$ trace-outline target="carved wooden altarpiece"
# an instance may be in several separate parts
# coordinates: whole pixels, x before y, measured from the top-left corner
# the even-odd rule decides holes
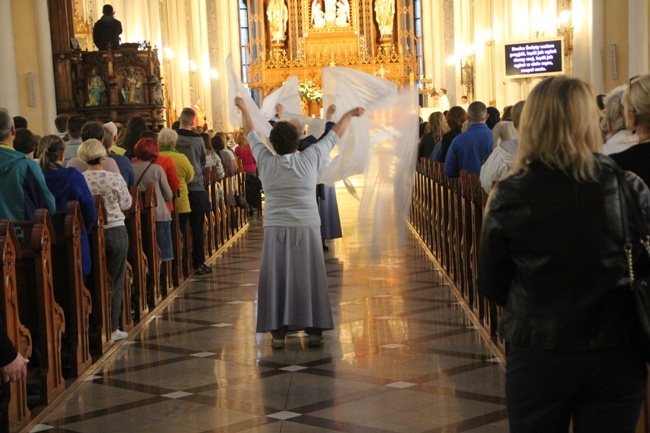
[[[297,75],[300,81],[311,80],[315,85],[321,86],[321,71],[323,67],[334,65],[353,68],[389,79],[403,86],[412,82],[417,63],[412,0],[281,0],[287,8],[286,32],[282,41],[271,37],[271,18],[268,11],[277,0],[247,0],[250,40],[247,53],[250,57],[250,66],[249,86],[265,95],[277,88],[290,76]],[[381,34],[377,19],[377,1],[394,9],[392,34]]]

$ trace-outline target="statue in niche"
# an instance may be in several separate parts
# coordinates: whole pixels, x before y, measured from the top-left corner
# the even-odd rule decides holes
[[[106,88],[104,83],[98,71],[98,67],[92,67],[92,77],[89,82],[88,87],[88,101],[86,104],[88,107],[100,105],[102,95]]]
[[[124,98],[126,104],[141,104],[144,102],[143,97],[142,86],[142,82],[139,76],[135,72],[135,68],[131,66],[127,68],[128,74],[124,81],[124,86],[122,89],[122,95]]]
[[[339,0],[337,3],[337,10],[336,27],[348,27],[350,24],[350,8],[348,0]]]
[[[271,0],[267,8],[267,17],[270,25],[271,41],[274,42],[283,42],[285,39],[285,34],[287,29],[288,15],[288,9],[283,0]]]
[[[337,0],[325,0],[325,21],[329,23],[330,22],[334,22],[336,21],[337,9],[336,4],[337,6]]]
[[[164,105],[164,101],[163,88],[162,84],[158,78],[158,77],[153,76],[152,81],[154,85],[154,101],[156,105]]]
[[[379,28],[380,36],[382,38],[393,35],[393,23],[395,11],[395,0],[375,0],[375,5],[374,9],[375,13],[375,17]]]
[[[320,0],[313,0],[311,7],[312,15],[312,28],[321,28],[325,27],[326,23]]]

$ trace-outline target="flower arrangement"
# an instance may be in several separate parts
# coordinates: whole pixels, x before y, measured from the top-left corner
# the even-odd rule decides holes
[[[299,88],[300,96],[314,102],[322,102],[323,92],[322,88],[314,84],[310,79],[306,81],[300,81],[298,84]]]

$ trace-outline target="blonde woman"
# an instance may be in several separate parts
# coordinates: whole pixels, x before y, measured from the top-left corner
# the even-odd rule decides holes
[[[421,158],[429,158],[431,155],[435,147],[442,139],[443,135],[450,130],[445,117],[442,112],[433,112],[429,116],[425,132],[421,140],[418,152],[418,160]]]
[[[628,130],[635,131],[638,143],[629,148],[623,152],[611,155],[621,168],[632,171],[641,177],[647,185],[650,185],[650,80],[650,74],[647,74],[631,79],[629,85],[625,91],[622,99],[626,122],[626,126]]]
[[[526,101],[520,122],[519,149],[514,174],[498,183],[492,191],[483,223],[479,255],[479,290],[485,297],[505,308],[498,332],[507,343],[506,390],[510,432],[567,433],[572,422],[574,433],[600,432],[633,433],[645,395],[647,369],[633,325],[632,293],[629,289],[616,164],[599,153],[602,143],[596,99],[590,86],[579,79],[557,76],[544,80],[534,88]],[[622,172],[624,180],[635,194],[646,219],[650,221],[650,192],[640,179],[632,173]]]
[[[131,208],[132,200],[125,181],[120,174],[115,173],[104,170],[102,164],[107,156],[106,151],[102,143],[94,138],[82,143],[78,150],[78,157],[89,166],[88,170],[82,173],[93,195],[101,195],[104,199],[107,217],[105,224],[106,258],[107,270],[113,281],[114,286],[111,309],[112,339],[117,340],[126,338],[129,334],[119,329],[119,320],[121,315],[127,255],[129,244],[128,235],[124,221],[125,217],[123,211]]]

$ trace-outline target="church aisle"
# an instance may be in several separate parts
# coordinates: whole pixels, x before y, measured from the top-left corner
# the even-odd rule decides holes
[[[171,301],[102,363],[31,431],[114,433],[182,433],[215,432],[297,433],[338,432],[373,433],[463,432],[502,433],[508,432],[504,393],[504,371],[461,308],[434,263],[410,233],[404,251],[385,254],[378,263],[369,259],[356,228],[357,202],[342,189],[337,189],[344,238],[327,242],[331,249],[325,254],[336,330],[324,332],[325,344],[319,348],[308,348],[305,334],[289,335],[285,350],[272,350],[269,335],[255,334],[255,302],[263,233],[262,220],[254,217],[247,232],[212,262],[214,273],[193,278]]]

